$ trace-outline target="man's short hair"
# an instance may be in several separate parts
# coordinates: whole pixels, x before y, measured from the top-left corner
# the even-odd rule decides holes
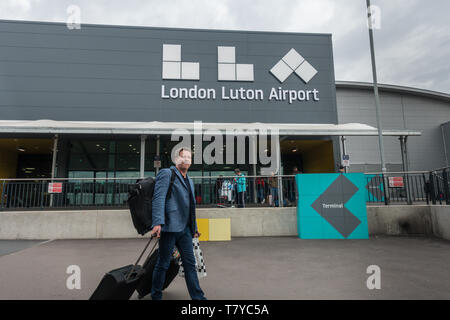
[[[192,154],[192,150],[191,152],[190,148],[186,147],[180,147],[180,148],[176,150],[175,154],[179,156],[181,156],[181,152],[186,151]]]

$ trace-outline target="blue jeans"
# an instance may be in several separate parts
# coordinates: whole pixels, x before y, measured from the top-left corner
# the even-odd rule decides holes
[[[151,296],[153,300],[162,300],[162,290],[174,247],[176,245],[180,253],[185,273],[185,280],[191,299],[196,300],[206,300],[204,294],[199,285],[197,273],[195,267],[195,259],[193,251],[192,236],[188,226],[181,232],[161,232],[161,236],[159,242],[159,255],[153,273]]]
[[[262,202],[262,201],[264,198],[264,190],[262,186],[258,186],[257,191],[258,202]]]
[[[238,194],[238,208],[244,208],[245,206],[245,191],[240,192],[236,193]]]
[[[271,188],[272,200],[277,207],[279,206],[278,195],[278,188],[271,187],[273,188]]]

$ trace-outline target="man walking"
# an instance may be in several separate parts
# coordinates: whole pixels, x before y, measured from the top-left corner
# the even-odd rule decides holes
[[[203,292],[200,287],[195,266],[195,260],[193,249],[192,238],[200,236],[197,229],[195,209],[194,192],[194,188],[192,180],[188,177],[187,172],[191,164],[191,153],[189,149],[185,148],[180,148],[176,153],[175,165],[168,169],[162,169],[159,173],[156,178],[152,207],[152,214],[153,224],[151,233],[156,235],[159,239],[159,254],[156,265],[153,272],[153,277],[151,295],[153,300],[162,300],[162,290],[173,250],[175,245],[179,250],[185,273],[185,280],[191,299],[196,300],[206,300]],[[172,171],[174,171],[176,175],[172,188],[172,193],[168,199],[166,198],[170,183]]]

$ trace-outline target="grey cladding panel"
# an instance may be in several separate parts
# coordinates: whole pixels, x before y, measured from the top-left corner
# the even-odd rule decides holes
[[[433,99],[404,94],[389,93],[380,91],[381,107],[381,119],[384,129],[392,129],[396,130],[405,129],[421,131],[421,136],[413,136],[408,138],[408,157],[410,170],[430,170],[443,167],[446,163],[443,145],[442,133],[440,125],[450,118],[450,107],[447,103]],[[337,92],[339,123],[346,123],[355,122],[364,123],[376,127],[376,115],[373,91],[356,89],[339,88]],[[347,150],[350,155],[351,167],[355,166],[359,168],[367,164],[375,164],[380,163],[378,137],[347,137]],[[388,167],[397,168],[401,162],[400,143],[396,137],[384,137],[386,162]]]
[[[68,30],[64,24],[17,22],[0,21],[0,111],[2,118],[15,120],[28,119],[130,121],[184,121],[201,120],[207,122],[266,122],[337,123],[331,35],[309,34],[174,29],[84,25],[81,30]],[[182,62],[200,62],[200,81],[162,80],[162,47],[164,43],[181,45]],[[254,82],[218,82],[217,46],[234,46],[236,50],[236,64],[254,64]],[[281,85],[269,71],[291,48],[295,49],[319,71],[307,85],[294,73]],[[187,87],[212,88],[216,90],[216,100],[178,100],[161,98],[161,85],[169,89],[173,87]],[[270,89],[280,87],[285,90],[319,90],[320,101],[298,102],[268,101]],[[264,101],[221,101],[221,86],[229,89],[263,89]]]

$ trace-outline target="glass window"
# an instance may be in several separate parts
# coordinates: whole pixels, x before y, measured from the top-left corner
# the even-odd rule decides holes
[[[135,153],[140,152],[141,145],[140,144],[140,140],[134,140],[130,141],[117,141],[116,144],[116,153],[122,154]]]
[[[130,154],[116,154],[116,170],[119,171],[124,171],[122,170],[131,171],[140,171],[140,154],[132,153],[128,153]]]
[[[156,154],[156,141],[157,137],[155,136],[148,136],[145,145],[145,162],[144,167],[146,171],[153,171],[155,170],[154,165],[154,161]]]

